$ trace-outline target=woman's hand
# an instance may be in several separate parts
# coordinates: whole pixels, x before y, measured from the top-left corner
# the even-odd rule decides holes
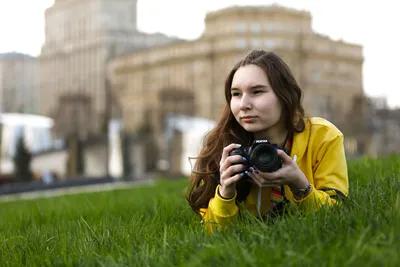
[[[259,187],[275,187],[281,185],[288,185],[292,189],[301,189],[306,188],[309,182],[308,181],[304,174],[299,168],[295,162],[282,150],[278,149],[277,152],[282,161],[282,168],[274,172],[269,173],[265,172],[261,172],[252,167],[252,172],[250,176],[255,184],[256,183]]]
[[[229,152],[236,148],[241,146],[237,144],[230,144],[223,149],[223,151],[220,163],[220,190],[219,194],[224,198],[230,198],[234,197],[236,188],[236,182],[242,178],[244,175],[245,164],[240,164],[244,162],[248,159],[243,158],[242,156],[238,155],[229,156]]]

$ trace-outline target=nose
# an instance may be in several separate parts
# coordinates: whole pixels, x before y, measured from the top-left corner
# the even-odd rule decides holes
[[[246,94],[244,94],[241,99],[240,104],[240,110],[247,110],[251,109],[252,105],[252,104],[249,98]]]

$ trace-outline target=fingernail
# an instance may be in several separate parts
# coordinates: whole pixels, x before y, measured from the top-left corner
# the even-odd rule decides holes
[[[236,147],[241,147],[241,144],[236,144]]]
[[[252,174],[253,171],[253,168],[251,167],[250,166],[249,170]]]
[[[254,171],[256,172],[254,173],[259,174],[259,171],[257,170]]]
[[[248,161],[247,160],[244,156],[243,159],[244,161]]]
[[[240,175],[242,178],[245,174],[246,173],[240,173]]]

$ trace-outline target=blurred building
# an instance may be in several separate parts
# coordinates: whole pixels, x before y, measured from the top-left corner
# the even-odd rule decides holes
[[[377,109],[387,109],[389,108],[388,104],[387,99],[386,97],[381,96],[379,97],[368,97],[370,103],[372,108]]]
[[[42,115],[52,117],[55,121],[54,129],[57,136],[61,137],[76,131],[83,137],[91,133],[99,133],[115,111],[117,115],[120,109],[108,89],[106,78],[106,65],[109,59],[117,55],[138,49],[172,42],[178,40],[158,33],[148,35],[137,30],[137,0],[87,0],[83,1],[69,0],[55,0],[54,4],[45,11],[45,41],[40,55],[41,71],[40,77],[41,85],[41,100],[40,111]]]
[[[355,98],[352,110],[347,117],[348,123],[344,129],[346,133],[346,137],[347,143],[351,143],[352,148],[348,154],[358,156],[367,155],[376,157],[393,153],[398,153],[400,150],[400,109],[389,109],[387,102],[384,98],[378,97],[371,97],[361,96]]]
[[[246,7],[232,7],[209,13],[205,19],[205,31],[198,40],[177,43],[148,49],[144,49],[116,57],[109,63],[109,72],[112,82],[112,89],[119,101],[125,125],[130,131],[136,131],[150,124],[157,133],[165,130],[165,118],[174,114],[199,117],[215,120],[225,104],[224,89],[225,78],[235,63],[242,58],[252,49],[261,48],[275,52],[280,55],[291,68],[297,80],[305,92],[304,103],[307,114],[326,117],[339,125],[344,122],[346,112],[350,110],[353,96],[363,94],[362,73],[363,57],[362,46],[333,40],[314,32],[312,28],[312,18],[309,12],[274,5],[270,6]]]
[[[399,153],[400,149],[400,109],[395,109],[391,110],[387,108],[377,109],[374,118],[376,122],[375,132],[370,141],[374,146],[375,156],[386,155],[393,153]]]
[[[37,58],[24,54],[13,52],[8,53],[0,53],[0,112],[5,113],[3,112],[37,113],[39,104],[39,63]]]

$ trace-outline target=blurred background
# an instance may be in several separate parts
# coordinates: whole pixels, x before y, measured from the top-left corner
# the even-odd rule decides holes
[[[233,0],[195,1],[173,0],[14,0],[0,2],[0,97],[1,125],[0,186],[25,183],[53,184],[71,181],[102,181],[107,180],[136,181],[158,176],[170,178],[189,175],[194,161],[187,158],[197,156],[203,136],[214,124],[224,105],[224,80],[232,66],[252,49],[260,48],[276,52],[287,62],[305,93],[303,103],[308,115],[324,117],[333,122],[345,134],[345,148],[348,157],[376,157],[400,152],[400,92],[397,77],[400,41],[396,36],[394,26],[400,24],[394,1],[340,1],[317,0],[257,1]]]

